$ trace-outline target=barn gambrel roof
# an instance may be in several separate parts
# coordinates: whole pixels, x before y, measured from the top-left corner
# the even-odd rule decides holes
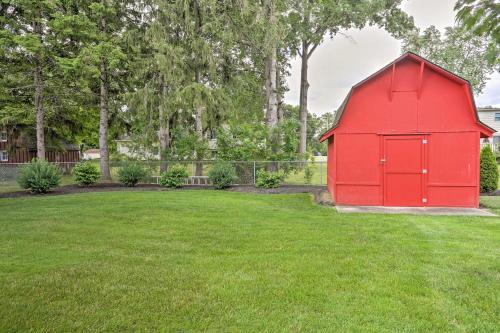
[[[428,60],[412,52],[407,52],[396,59],[373,74],[351,87],[350,91],[335,114],[334,120],[331,128],[321,135],[320,142],[322,142],[332,136],[335,129],[339,124],[350,98],[354,90],[368,81],[373,79],[386,70],[394,66],[398,63],[406,59],[410,59],[419,62],[424,63],[425,66],[460,84],[464,84],[467,86],[469,102],[470,102],[475,114],[475,118],[478,125],[483,129],[482,134],[487,137],[490,137],[496,131],[479,120],[478,113],[471,87],[470,81],[455,74]]]

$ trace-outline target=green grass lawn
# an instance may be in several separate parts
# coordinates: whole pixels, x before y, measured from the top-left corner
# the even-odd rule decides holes
[[[261,195],[208,191],[176,191],[172,192],[118,192],[0,200],[0,332],[27,331],[61,332],[66,331],[196,331],[269,332],[292,331],[381,332],[497,332],[500,325],[500,218],[482,217],[422,217],[406,215],[338,215],[333,209],[315,205],[308,195]],[[500,211],[500,198],[487,198],[488,204]]]

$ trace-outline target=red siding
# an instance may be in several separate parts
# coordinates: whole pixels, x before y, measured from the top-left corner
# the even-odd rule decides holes
[[[331,167],[329,167],[334,165],[335,161],[335,142],[334,144],[333,139],[332,137],[329,141],[328,147],[327,158],[327,186],[328,190],[332,195],[332,200],[335,200],[334,194],[335,195],[334,189],[336,168]]]
[[[380,204],[380,174],[377,166],[379,162],[379,137],[375,134],[357,134],[355,135],[347,134],[334,135],[337,142],[337,150],[336,154],[337,158],[340,162],[336,164],[336,187],[337,191],[336,196],[336,202],[342,204],[347,204],[355,202],[357,204],[373,205]],[[354,198],[357,192],[364,192],[363,196],[357,196],[360,198]]]

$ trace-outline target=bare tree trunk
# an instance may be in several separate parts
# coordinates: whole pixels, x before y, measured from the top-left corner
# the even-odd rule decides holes
[[[203,135],[203,130],[202,119],[204,108],[202,105],[197,105],[195,108],[195,132],[198,138],[199,142],[202,142],[204,138]],[[201,162],[202,156],[200,156],[200,151],[196,150],[195,153],[196,164],[195,167],[195,176],[203,176],[203,163]],[[195,81],[199,83],[201,82],[201,77],[200,70],[198,67],[195,72]]]
[[[195,108],[195,131],[197,135],[199,142],[203,142],[203,133],[202,118],[204,109],[203,105],[197,105]],[[196,21],[196,32],[198,36],[202,34],[202,21],[201,12],[198,1],[195,1]],[[198,176],[203,176],[203,163],[201,162],[202,158],[200,151],[196,149],[195,154],[196,154],[195,158],[196,160],[195,175]],[[201,83],[201,66],[197,64],[195,71],[195,82]]]
[[[34,100],[36,115],[36,136],[37,154],[37,158],[43,160],[45,159],[45,151],[44,128],[44,113],[43,96],[44,92],[43,69],[42,59],[40,54],[36,54],[34,59],[35,63],[34,75],[34,79],[35,91]],[[39,35],[43,34],[42,33],[42,28],[39,22],[35,22],[33,25],[34,32]]]
[[[273,153],[276,153],[277,149],[278,141],[278,137],[276,132],[276,128],[278,124],[278,101],[276,81],[276,47],[272,47],[271,53],[268,59],[269,66],[269,70],[268,75],[269,75],[268,84],[268,94],[269,98],[267,103],[268,107],[266,114],[266,123],[269,130],[269,137],[272,148]],[[274,172],[278,169],[276,163],[269,163],[266,170]]]
[[[100,67],[100,119],[99,136],[100,158],[100,162],[101,176],[103,180],[111,180],[109,164],[108,135],[108,112],[109,107],[108,102],[109,86],[109,82],[107,66],[106,61],[102,59]]]
[[[106,60],[102,57],[100,67],[100,111],[99,134],[100,162],[101,176],[102,180],[110,181],[111,179],[109,164],[108,135],[108,124],[109,102],[109,83],[108,70]],[[104,33],[106,30],[106,22],[103,17],[101,20],[101,29]],[[101,5],[106,6],[106,1],[101,0]]]
[[[197,135],[200,141],[203,140],[202,116],[203,112],[203,107],[201,106],[197,106],[196,108],[195,129]],[[195,175],[198,176],[202,176],[203,174],[203,163],[201,162],[202,156],[200,156],[200,152],[198,150],[196,153],[196,160],[197,160],[196,164]]]
[[[274,45],[268,58],[269,68],[268,77],[269,75],[267,88],[268,102],[267,101],[268,108],[266,114],[266,121],[269,129],[273,129],[277,126],[278,122],[278,107],[277,84],[276,78],[277,74],[277,68],[276,55],[277,51]]]
[[[269,86],[270,88],[270,74],[269,76],[270,59],[268,56],[265,60],[265,66],[264,70],[265,78],[265,113],[266,121],[267,121],[269,109],[270,91]]]
[[[307,107],[308,101],[308,90],[309,86],[308,79],[308,60],[309,46],[307,42],[303,40],[302,44],[301,63],[301,73],[300,94],[299,117],[300,126],[299,135],[299,146],[298,153],[303,155],[306,153],[307,145],[307,121],[308,111]]]
[[[277,113],[278,123],[280,123],[284,120],[283,107],[283,99],[282,101],[283,96],[281,88],[282,81],[281,78],[280,67],[278,63],[277,67],[276,74],[277,98]],[[280,140],[282,139],[280,136]]]
[[[168,151],[170,143],[170,122],[169,118],[165,109],[165,101],[167,97],[167,88],[164,79],[163,74],[161,77],[161,90],[162,98],[160,103],[159,112],[159,127],[160,157],[160,172],[166,172],[168,168],[167,160],[168,156]]]
[[[277,73],[276,68],[276,49],[274,46],[271,54],[268,59],[269,65],[269,76],[267,89],[268,91],[268,100],[267,104],[268,106],[266,114],[266,123],[270,130],[274,129],[278,123],[278,104],[277,85],[276,77]]]
[[[266,114],[266,124],[269,130],[269,137],[273,152],[276,152],[278,142],[276,132],[276,128],[278,124],[278,102],[277,79],[277,36],[271,36],[268,47],[269,52],[266,61],[266,95],[267,99],[266,103],[267,107]],[[273,1],[268,2],[269,8],[269,22],[271,27],[276,27],[277,23],[277,20]],[[268,171],[276,171],[278,166],[274,163],[269,163],[267,167]],[[270,29],[274,31],[276,29]]]
[[[36,61],[34,77],[35,87],[35,95],[34,100],[36,112],[36,132],[37,158],[43,160],[45,159],[45,152],[44,129],[44,112],[43,99],[44,85],[42,77],[42,68],[40,62]]]

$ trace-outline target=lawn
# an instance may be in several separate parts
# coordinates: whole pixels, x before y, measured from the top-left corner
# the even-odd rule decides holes
[[[254,195],[239,193],[207,191],[174,191],[170,192],[115,192],[0,200],[0,332],[27,331],[195,331],[270,332],[293,331],[382,332],[497,332],[500,325],[500,218],[476,217],[433,217],[336,214],[333,209],[314,205],[309,195]],[[500,198],[488,198],[488,204],[500,210]]]

